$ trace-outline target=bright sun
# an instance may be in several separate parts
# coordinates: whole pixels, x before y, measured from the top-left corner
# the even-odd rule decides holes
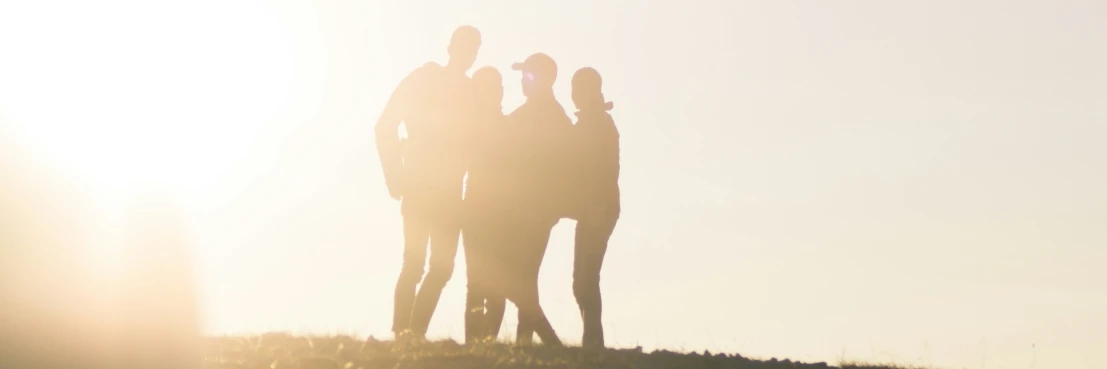
[[[156,182],[181,195],[187,201],[202,198],[210,186],[247,157],[253,140],[272,120],[289,115],[289,104],[306,67],[303,56],[312,52],[286,36],[294,26],[284,17],[291,9],[275,9],[260,3],[203,1],[191,3],[112,1],[104,2],[73,2],[64,9],[39,2],[10,2],[0,10],[0,43],[6,55],[0,59],[0,108],[9,121],[14,122],[24,141],[50,160],[76,173],[81,183],[107,189],[123,190],[137,182]]]

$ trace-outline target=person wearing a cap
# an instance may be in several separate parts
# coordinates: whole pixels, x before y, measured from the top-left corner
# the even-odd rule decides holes
[[[428,63],[412,72],[402,81],[390,97],[376,125],[376,142],[386,183],[390,196],[401,201],[404,233],[403,266],[396,285],[392,331],[399,337],[423,337],[444,287],[452,275],[460,234],[460,216],[464,176],[466,172],[461,131],[469,114],[470,82],[467,73],[474,63],[481,41],[480,32],[472,26],[461,26],[453,34],[448,48],[449,60],[446,65]],[[401,123],[405,126],[408,136],[401,146],[398,130]],[[429,271],[423,275],[429,241],[430,247]]]
[[[600,286],[600,271],[609,240],[621,212],[619,184],[619,132],[609,111],[613,108],[613,103],[606,101],[601,89],[602,81],[598,72],[592,68],[582,68],[575,73],[572,79],[572,99],[576,108],[577,122],[574,126],[575,188],[574,192],[579,211],[575,233],[573,289],[583,320],[583,332],[582,345],[587,348],[604,348],[604,341],[601,317],[602,309]]]
[[[512,135],[501,106],[504,93],[502,75],[493,67],[483,67],[474,72],[472,79],[474,90],[474,115],[467,135],[471,140],[467,145],[470,151],[464,201],[466,215],[463,225],[464,250],[467,270],[467,289],[464,320],[465,338],[467,344],[493,339],[497,336],[506,305],[503,283],[510,280],[510,276],[504,275],[501,260],[502,250],[512,242],[506,237],[513,231],[507,228],[509,213],[506,193],[513,188],[513,177],[506,169],[504,158],[509,154],[507,145]]]
[[[510,114],[508,120],[516,131],[522,149],[514,156],[516,161],[515,174],[524,184],[524,191],[519,194],[521,216],[517,217],[517,231],[522,239],[516,248],[518,253],[514,266],[517,272],[517,287],[523,298],[541,313],[537,286],[539,270],[547,247],[551,231],[561,218],[570,215],[569,202],[565,201],[567,160],[565,147],[572,129],[572,122],[561,105],[554,96],[553,87],[557,74],[556,62],[543,52],[530,55],[524,62],[513,64],[513,69],[522,72],[522,87],[526,102]],[[537,333],[545,344],[557,339],[555,333],[543,314],[525,318],[520,310],[517,340],[519,344],[530,344],[533,338],[533,333]]]

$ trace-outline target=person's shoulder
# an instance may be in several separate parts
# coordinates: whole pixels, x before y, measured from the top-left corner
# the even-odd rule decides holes
[[[436,62],[430,61],[417,68],[416,71],[423,72],[423,73],[436,72],[442,70],[444,67],[440,64]]]
[[[598,115],[598,119],[603,122],[607,124],[614,125],[614,119],[610,112],[606,111],[599,113]]]
[[[397,89],[405,92],[401,93],[406,96],[421,93],[418,91],[424,91],[428,86],[433,85],[438,76],[442,66],[434,62],[429,62],[410,71],[401,82]]]
[[[564,108],[559,102],[555,101],[553,104],[553,111],[554,115],[559,122],[558,123],[570,125],[573,125],[573,121]]]
[[[554,109],[558,112],[564,115],[567,115],[564,107],[559,101],[555,100],[554,99],[551,103],[553,109]]]
[[[504,116],[510,120],[516,119],[526,112],[527,108],[529,107],[527,103],[524,102],[523,104],[519,106],[514,109],[509,113]]]
[[[437,73],[443,69],[442,65],[435,62],[426,62],[425,64],[421,65],[410,73],[407,73],[408,78],[429,78]]]
[[[608,112],[605,111],[601,112],[597,112],[588,118],[593,121],[593,125],[601,127],[605,129],[617,129],[613,116]]]
[[[441,65],[435,62],[428,62],[408,73],[406,80],[411,81],[425,81],[435,77],[443,68]]]
[[[619,129],[615,122],[615,121],[611,114],[605,112],[604,117],[604,121],[610,131],[614,132],[615,136],[618,137],[619,135]]]

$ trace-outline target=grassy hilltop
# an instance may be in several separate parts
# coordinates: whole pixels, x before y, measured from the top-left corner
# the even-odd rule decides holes
[[[268,334],[257,337],[221,337],[208,339],[205,349],[206,369],[379,369],[556,368],[601,368],[686,369],[713,368],[771,369],[834,368],[826,363],[804,363],[774,359],[766,361],[752,360],[733,354],[711,353],[677,353],[666,351],[643,352],[639,349],[592,351],[574,347],[556,348],[538,346],[524,347],[493,343],[467,347],[452,341],[443,341],[401,344],[390,341],[361,340],[346,336],[324,337],[305,337],[282,334]],[[863,366],[845,363],[841,368],[893,368],[885,366]]]

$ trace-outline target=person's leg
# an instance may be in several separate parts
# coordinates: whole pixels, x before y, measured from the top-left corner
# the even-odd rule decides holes
[[[425,335],[427,327],[431,325],[431,319],[438,304],[438,298],[442,296],[442,289],[446,287],[446,283],[454,274],[454,260],[457,256],[457,243],[462,234],[462,219],[464,219],[461,188],[457,188],[457,193],[449,192],[443,192],[435,195],[435,202],[431,205],[430,210],[433,215],[431,227],[431,253],[430,268],[426,274],[415,298],[415,305],[412,311],[412,330],[418,334]]]
[[[412,312],[411,325],[413,332],[421,335],[425,335],[443,289],[452,276],[460,234],[459,218],[453,214],[455,204],[440,204],[441,211],[430,228],[430,244],[431,252],[428,272],[423,282],[419,287]]]
[[[564,345],[563,344],[545,315],[543,310],[540,305],[535,305],[534,310],[534,317],[529,320],[535,332],[542,341],[544,345],[560,347]]]
[[[429,230],[426,220],[416,214],[408,214],[403,217],[404,237],[404,248],[402,269],[395,288],[394,301],[394,313],[392,331],[398,336],[411,329],[411,318],[416,292],[416,288],[423,276],[424,266],[426,259],[426,251],[429,234]]]
[[[486,329],[485,334],[486,339],[494,340],[498,338],[502,323],[504,318],[509,284],[513,282],[510,256],[514,248],[518,245],[518,241],[509,218],[504,217],[502,213],[495,218],[490,218],[487,248],[482,249],[485,263],[483,277],[489,292],[485,300],[485,312],[484,321]]]
[[[473,217],[466,221],[466,225],[463,229],[463,244],[467,275],[467,289],[464,320],[465,330],[465,342],[470,344],[485,339],[488,330],[485,319],[486,301],[490,292],[486,282],[487,266],[486,259],[482,253],[487,252],[488,242],[486,219],[477,213],[472,213]]]
[[[516,345],[531,345],[533,342],[533,336],[536,332],[543,344],[554,346],[562,346],[562,343],[556,334],[552,326],[545,315],[538,298],[538,294],[536,289],[521,286],[513,294],[513,301],[516,305],[519,311],[519,324],[517,328]]]
[[[528,317],[528,314],[532,314],[532,312],[525,309],[520,303],[516,303],[517,308],[516,345],[529,345],[533,344],[534,329],[532,321],[531,322],[532,317]]]
[[[488,296],[485,303],[485,313],[484,322],[486,329],[486,338],[494,340],[498,337],[499,333],[505,313],[506,305],[506,298],[501,294],[492,293]]]
[[[460,244],[464,251],[466,267],[466,294],[464,318],[464,331],[465,343],[469,344],[475,343],[477,339],[481,337],[482,331],[484,311],[484,295],[480,290],[479,282],[477,280],[476,271],[478,262],[474,261],[473,242],[473,233],[467,226],[463,231],[463,242]]]
[[[578,222],[576,231],[575,240],[573,282],[573,289],[581,314],[583,322],[583,330],[582,345],[586,347],[603,348],[604,344],[602,321],[602,300],[600,288],[600,274],[609,239],[617,219],[602,219],[598,223],[586,222]]]
[[[525,244],[521,246],[525,252],[521,271],[523,275],[519,278],[524,295],[529,298],[533,298],[535,306],[539,306],[538,283],[540,269],[554,224],[542,225],[526,233]],[[532,325],[539,323],[545,319],[544,314],[540,320],[535,318],[525,319],[523,310],[520,308],[517,330],[517,341],[523,344],[529,344],[533,339],[533,335],[539,327]]]

